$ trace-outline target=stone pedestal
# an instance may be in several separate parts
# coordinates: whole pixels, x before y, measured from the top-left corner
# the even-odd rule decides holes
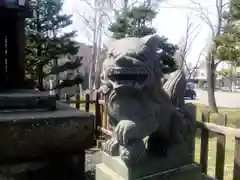
[[[23,110],[25,109],[32,110],[36,111],[37,110],[55,110],[56,108],[56,97],[52,95],[51,94],[50,96],[48,92],[40,92],[36,90],[34,90],[16,89],[18,90],[9,90],[1,91],[0,96],[0,114],[2,110],[4,113],[8,110],[14,110],[19,109]]]
[[[96,170],[96,180],[202,180],[201,171],[197,163],[187,163],[187,161],[183,161],[184,157],[177,159],[169,157],[167,158],[151,157],[149,156],[146,161],[133,168],[127,167],[122,160],[118,157],[113,157],[106,154],[106,153],[101,152],[102,163],[97,165]]]
[[[92,113],[80,112],[78,109],[72,108],[65,104],[56,101],[56,97],[43,92],[33,90],[34,85],[27,80],[25,76],[24,61],[24,37],[25,31],[24,22],[26,17],[31,17],[32,12],[29,8],[28,3],[24,4],[15,2],[0,1],[0,19],[3,25],[3,31],[0,36],[0,117],[0,180],[8,179],[15,180],[51,180],[55,179],[62,180],[67,180],[84,179],[85,150],[94,145],[94,116]]]
[[[0,103],[0,173],[3,177],[7,177],[16,180],[20,179],[31,180],[35,180],[39,179],[44,180],[53,179],[64,180],[83,179],[85,163],[85,150],[92,147],[94,144],[94,115],[91,113],[81,112],[77,109],[73,108],[68,105],[57,101],[53,98],[37,92],[29,91],[22,92],[18,91],[18,93],[8,94],[9,93],[0,94],[0,100],[2,99],[5,103],[5,105]],[[3,179],[0,175],[0,179]]]

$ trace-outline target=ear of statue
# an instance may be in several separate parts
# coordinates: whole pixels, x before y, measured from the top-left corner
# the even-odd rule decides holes
[[[154,53],[156,53],[159,49],[160,44],[161,40],[161,37],[159,35],[155,34],[151,35],[149,35],[142,38],[142,41],[146,42],[144,44],[148,47],[149,47],[150,50]]]

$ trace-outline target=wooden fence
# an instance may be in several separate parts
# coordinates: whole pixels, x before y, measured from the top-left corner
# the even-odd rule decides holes
[[[201,122],[198,122],[198,126],[201,130],[201,145],[200,162],[203,174],[207,174],[208,162],[208,153],[209,147],[208,149],[210,133],[212,133],[216,136],[217,140],[216,157],[215,174],[215,178],[219,180],[224,180],[224,171],[226,144],[226,136],[234,136],[235,138],[234,162],[233,173],[233,180],[240,180],[240,129],[236,128],[226,127],[227,123],[227,116],[225,115],[220,115],[216,123],[210,123],[210,115],[209,111],[206,109],[201,111],[202,117]]]
[[[224,180],[224,170],[225,156],[226,136],[235,136],[235,146],[233,174],[233,180],[240,180],[240,129],[236,128],[226,127],[227,119],[226,115],[220,115],[216,123],[210,123],[210,113],[206,108],[201,111],[202,116],[201,121],[197,121],[198,129],[200,129],[201,146],[200,153],[200,162],[202,173],[207,174],[208,164],[209,139],[211,133],[215,135],[217,139],[216,157],[215,176],[216,180]],[[95,133],[96,139],[102,139],[107,136],[111,136],[111,131],[108,130],[107,113],[104,105],[104,101],[101,98],[101,96],[98,92],[94,100],[90,99],[90,95],[86,93],[84,100],[80,100],[80,96],[76,94],[76,100],[72,101],[67,98],[62,101],[71,104],[75,104],[76,109],[80,109],[80,104],[85,104],[85,111],[91,111],[95,114],[96,118],[95,123]]]
[[[65,97],[62,101],[61,99],[61,101],[73,106],[78,109],[83,110],[87,112],[91,112],[95,114],[95,136],[97,140],[103,139],[107,134],[107,136],[111,135],[111,133],[108,129],[107,116],[107,112],[105,107],[104,100],[101,99],[101,95],[100,93],[96,93],[96,96],[94,100],[92,99],[91,98],[89,93],[86,93],[84,98],[81,98],[79,94],[76,94],[74,100],[71,100],[66,94]],[[82,107],[80,106],[83,105]]]

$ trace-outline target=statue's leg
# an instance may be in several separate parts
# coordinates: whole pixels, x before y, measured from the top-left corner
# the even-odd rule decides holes
[[[109,116],[109,120],[108,118],[109,124],[109,130],[113,132],[111,139],[107,140],[104,144],[103,142],[103,150],[107,153],[112,156],[117,156],[121,155],[119,153],[119,145],[118,141],[116,137],[116,134],[113,127],[114,127],[114,124],[117,124],[116,118],[115,120],[113,117]]]
[[[169,138],[167,138],[167,137],[163,135],[161,130],[158,130],[156,131],[149,136],[146,143],[147,145],[147,149],[148,153],[153,154],[159,155],[161,156],[165,156],[163,157],[167,156],[167,152],[170,145],[171,145],[170,142]]]
[[[158,129],[149,136],[147,143],[147,147],[148,151],[152,153],[156,153],[161,155],[166,156],[169,149],[169,148],[173,147],[174,148],[176,144],[181,144],[185,142],[191,141],[193,138],[195,133],[194,129],[194,121],[192,121],[189,117],[185,115],[185,113],[176,109],[176,110],[169,118],[169,126],[167,127],[162,127],[160,123],[160,125]]]
[[[142,139],[140,138],[130,138],[134,136],[132,136],[128,137],[128,131],[124,131],[123,129],[115,129],[115,131],[113,131],[113,135],[112,135],[111,139],[106,142],[103,147],[105,152],[112,156],[116,156],[120,155],[123,161],[128,165],[135,164],[142,160],[144,158],[146,151],[145,145]],[[123,125],[128,129],[129,127],[129,131],[134,131],[135,128],[131,129],[133,127],[130,127],[126,124]],[[125,135],[120,135],[122,133]],[[121,127],[121,122],[120,125]]]
[[[159,121],[158,122],[156,118],[150,118],[145,120],[141,119],[129,120],[122,120],[118,123],[113,132],[112,138],[108,141],[106,143],[104,149],[105,147],[105,152],[106,152],[111,155],[115,155],[119,154],[125,162],[127,164],[132,164],[136,163],[140,161],[145,157],[146,153],[146,147],[143,141],[144,138],[148,136],[153,132],[157,130],[158,125]]]
[[[145,158],[146,152],[146,147],[144,143],[143,139],[148,136],[153,132],[156,131],[159,125],[157,120],[156,122],[156,118],[150,118],[143,121],[142,119],[135,119],[135,121],[127,120],[123,120],[119,122],[115,129],[116,135],[116,136],[121,147],[120,150],[120,154],[123,160],[128,164],[132,164],[136,163],[140,161]]]

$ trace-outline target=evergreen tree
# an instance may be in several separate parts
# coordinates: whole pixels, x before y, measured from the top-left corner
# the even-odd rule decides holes
[[[26,73],[31,79],[38,80],[38,88],[43,91],[43,79],[45,75],[43,71],[43,67],[47,65],[52,65],[54,61],[56,66],[58,58],[68,54],[73,55],[77,53],[79,46],[77,42],[71,39],[77,34],[74,31],[66,33],[60,34],[60,31],[64,28],[72,24],[71,17],[70,15],[62,14],[60,13],[62,6],[62,1],[47,0],[34,0],[30,1],[30,6],[35,2],[34,8],[36,13],[34,17],[26,20],[26,39],[27,37],[25,52],[25,58],[26,56],[25,65]]]
[[[240,17],[240,4],[235,1],[236,0],[232,0],[230,3],[229,10],[228,12],[225,12],[224,19],[227,22],[225,26],[223,27],[223,31],[221,35],[216,37],[215,40],[216,48],[214,51],[215,56],[222,61],[227,61],[231,62],[234,66],[236,66],[240,64],[240,23],[239,25]]]
[[[225,26],[224,25],[222,34],[216,37],[215,40],[216,49],[214,51],[215,56],[222,61],[227,61],[231,63],[232,64],[230,81],[231,81],[230,91],[232,91],[232,87],[235,87],[234,82],[236,67],[240,65],[240,22],[239,24],[240,18],[240,4],[238,3],[234,0],[231,0],[229,4],[229,8],[228,12],[225,12],[224,16],[224,20],[227,22]]]
[[[113,32],[113,37],[117,39],[125,37],[141,37],[155,33],[157,31],[150,25],[152,24],[152,20],[156,17],[156,11],[149,6],[143,5],[135,7],[134,7],[123,10],[117,18],[115,23],[111,24],[109,28],[109,31]]]
[[[63,88],[81,84],[83,81],[83,77],[79,71],[79,68],[82,64],[83,57],[75,56],[68,57],[69,61],[65,62],[64,64],[57,67],[53,67],[48,75],[55,75],[63,72],[67,72],[64,74],[66,74],[64,78],[63,78],[61,83],[57,84],[55,82],[55,86],[54,84],[53,89],[59,89],[61,90]]]
[[[120,39],[126,37],[142,37],[148,35],[150,35],[156,33],[156,29],[152,26],[152,22],[155,17],[156,17],[157,13],[151,6],[151,5],[145,3],[142,5],[133,7],[122,10],[122,11],[116,19],[116,20],[117,21],[110,25],[109,30],[109,31],[113,33],[113,38],[118,39]],[[169,73],[175,70],[176,69],[176,65],[174,62],[173,57],[177,49],[177,46],[172,44],[168,42],[168,40],[166,37],[162,37],[159,46],[159,48],[163,50],[160,55],[160,59],[164,62],[163,63],[164,68],[163,69],[164,73]]]

